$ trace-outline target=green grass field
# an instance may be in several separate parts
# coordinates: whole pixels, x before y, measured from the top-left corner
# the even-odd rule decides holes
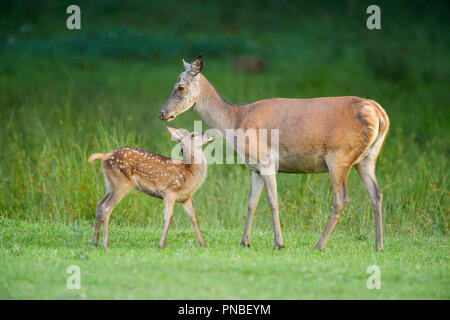
[[[3,5],[0,23],[0,299],[100,299],[105,298],[198,299],[449,299],[449,187],[448,164],[450,133],[450,61],[450,28],[445,18],[446,4],[428,6],[418,2],[410,8],[383,2],[383,30],[371,32],[365,28],[365,4],[349,2],[341,7],[327,3],[297,5],[287,0],[282,7],[273,2],[247,3],[237,11],[224,5],[185,6],[179,11],[177,1],[165,1],[163,6],[136,1],[121,6],[114,1],[82,2],[83,26],[80,32],[65,29],[65,5],[57,1],[42,1],[43,11],[35,10],[33,2],[20,1],[15,5]],[[194,231],[181,207],[177,206],[165,251],[157,249],[163,226],[162,202],[133,190],[116,208],[110,221],[110,251],[90,247],[96,204],[106,192],[99,163],[89,164],[86,159],[92,152],[105,152],[123,146],[144,148],[168,156],[175,144],[157,116],[182,68],[181,58],[189,60],[200,51],[205,55],[204,74],[223,97],[237,104],[273,97],[307,97],[355,95],[377,100],[390,116],[391,128],[377,165],[377,177],[384,194],[384,252],[374,252],[374,220],[368,197],[354,169],[349,176],[350,202],[325,251],[312,251],[332,210],[332,195],[328,175],[278,175],[280,217],[286,249],[273,252],[272,218],[264,193],[256,211],[251,248],[239,248],[245,222],[251,173],[242,165],[210,165],[206,181],[193,198],[208,249],[198,249]],[[266,70],[249,75],[232,64],[235,56],[258,56],[266,61]],[[66,289],[67,266],[78,265],[81,269],[81,290]],[[366,285],[370,265],[381,267],[381,290],[369,290]],[[193,129],[193,121],[201,119],[191,110],[170,123],[176,127]]]
[[[240,229],[204,228],[204,234],[209,246],[205,249],[198,248],[194,232],[184,229],[176,228],[170,233],[168,246],[164,251],[157,248],[162,229],[151,225],[144,227],[114,226],[111,230],[112,248],[108,251],[96,249],[89,244],[92,228],[90,223],[85,222],[69,225],[50,223],[32,223],[1,219],[2,243],[0,253],[0,298],[7,299],[106,299],[326,299],[425,299],[448,298],[448,265],[443,264],[447,257],[448,240],[444,237],[429,237],[413,238],[406,236],[389,236],[386,241],[386,251],[382,253],[374,252],[372,239],[358,237],[338,231],[326,251],[318,252],[311,249],[320,234],[290,231],[284,233],[287,248],[276,252],[272,250],[272,235],[270,230],[255,230],[251,249],[240,248],[237,241],[242,235]],[[67,268],[71,265],[78,265],[81,270],[81,290],[66,290]],[[365,284],[369,275],[366,268],[374,264],[379,266],[381,271],[381,290],[369,290]]]

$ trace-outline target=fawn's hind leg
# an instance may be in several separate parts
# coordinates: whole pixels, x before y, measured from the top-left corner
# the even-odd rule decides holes
[[[93,244],[97,247],[98,247],[99,233],[100,227],[103,221],[104,211],[105,210],[104,203],[108,200],[112,193],[108,192],[99,202],[97,206],[95,220],[95,225],[94,234],[92,240],[92,244]]]
[[[104,249],[109,248],[109,235],[108,233],[109,219],[113,209],[123,198],[127,194],[131,191],[132,185],[127,186],[123,186],[119,190],[115,190],[111,191],[111,195],[105,202],[104,206],[105,208],[103,212],[103,232],[102,245]]]

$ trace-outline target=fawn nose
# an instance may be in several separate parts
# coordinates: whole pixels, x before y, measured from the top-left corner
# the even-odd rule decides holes
[[[159,115],[159,118],[162,120],[164,120],[164,112],[161,111]]]

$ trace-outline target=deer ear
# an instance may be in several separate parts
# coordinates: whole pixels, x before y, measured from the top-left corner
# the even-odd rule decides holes
[[[195,75],[196,75],[202,71],[203,67],[203,58],[201,54],[200,54],[196,56],[191,63],[191,70],[194,76]]]
[[[175,128],[167,126],[167,128],[170,133],[172,137],[178,141],[180,141],[182,138],[182,134]]]
[[[183,58],[182,62],[183,60],[183,64],[185,71],[189,71],[188,72],[192,71],[191,66],[189,63],[187,63]]]
[[[208,142],[213,141],[215,137],[214,136],[214,135],[209,133],[205,133],[204,132],[203,137],[204,142]]]

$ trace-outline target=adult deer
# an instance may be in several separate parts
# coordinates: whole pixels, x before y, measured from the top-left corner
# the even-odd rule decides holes
[[[192,107],[210,127],[216,128],[226,140],[225,129],[240,129],[244,132],[254,129],[277,129],[279,133],[278,150],[273,150],[268,139],[264,158],[276,158],[278,172],[287,173],[318,173],[329,172],[334,198],[334,207],[324,231],[314,249],[324,249],[329,238],[349,200],[347,184],[347,179],[351,166],[355,166],[370,197],[375,218],[376,235],[375,250],[382,250],[382,194],[375,175],[375,165],[389,128],[389,120],[387,114],[379,104],[372,100],[352,96],[305,99],[286,99],[282,98],[266,99],[243,105],[234,105],[224,100],[210,83],[201,73],[203,66],[203,57],[199,54],[190,64],[183,61],[185,70],[179,77],[172,92],[159,116],[161,120],[171,121],[178,115]],[[252,171],[252,183],[248,203],[248,212],[245,230],[241,245],[249,247],[252,221],[264,183],[272,211],[275,242],[274,248],[284,248],[279,219],[276,178],[275,173],[269,174],[260,174],[265,164],[250,148],[229,139],[226,141],[233,145],[237,151],[249,158],[257,159],[257,165],[247,165]]]

